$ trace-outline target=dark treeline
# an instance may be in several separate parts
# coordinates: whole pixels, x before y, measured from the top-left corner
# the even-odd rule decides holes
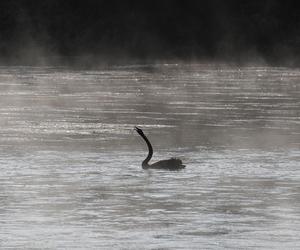
[[[144,60],[151,59],[198,59],[243,61],[260,59],[270,63],[279,64],[284,63],[299,64],[300,48],[300,9],[298,1],[260,0],[245,1],[235,0],[218,1],[184,0],[180,1],[170,0],[154,0],[150,1],[134,0],[86,0],[82,1],[70,0],[5,0],[0,2],[0,54],[2,63],[7,62],[33,63],[42,58],[70,58],[84,57],[102,60],[116,60],[123,58]]]

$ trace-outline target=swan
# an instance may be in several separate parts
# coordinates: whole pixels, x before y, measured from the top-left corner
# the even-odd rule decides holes
[[[175,170],[179,170],[185,168],[185,165],[183,165],[181,160],[176,158],[166,159],[168,160],[163,160],[156,162],[152,164],[149,164],[150,159],[151,159],[153,154],[153,150],[152,146],[150,142],[142,130],[142,129],[136,126],[135,126],[134,130],[144,139],[148,147],[149,153],[148,151],[148,155],[142,163],[142,168],[146,170],[147,169],[151,168],[152,169],[156,169]]]

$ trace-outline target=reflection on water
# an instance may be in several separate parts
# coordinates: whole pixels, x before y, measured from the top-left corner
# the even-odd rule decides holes
[[[0,205],[0,246],[4,249],[100,249],[193,249],[256,248],[295,249],[300,248],[300,177],[299,122],[300,92],[299,88],[300,72],[294,69],[259,67],[234,68],[223,65],[150,65],[121,67],[95,71],[77,71],[61,68],[0,67]],[[157,171],[143,171],[140,165],[146,154],[146,147],[133,130],[133,125],[141,125],[153,143],[155,160],[176,156],[182,158],[188,168],[179,172]]]

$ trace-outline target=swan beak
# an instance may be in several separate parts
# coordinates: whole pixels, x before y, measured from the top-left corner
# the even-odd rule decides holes
[[[138,127],[136,126],[135,125],[134,130],[138,132],[142,130]]]

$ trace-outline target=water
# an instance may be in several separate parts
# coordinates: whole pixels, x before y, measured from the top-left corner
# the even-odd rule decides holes
[[[171,65],[124,66],[92,71],[45,67],[0,67],[0,226],[0,249],[272,249],[300,249],[300,89],[299,85],[300,71],[296,69],[265,67],[232,67],[224,65]],[[187,166],[185,170],[177,172],[142,170],[140,165],[146,154],[146,147],[141,139],[133,130],[134,125],[141,125],[154,145],[154,161],[174,156],[180,157]]]

